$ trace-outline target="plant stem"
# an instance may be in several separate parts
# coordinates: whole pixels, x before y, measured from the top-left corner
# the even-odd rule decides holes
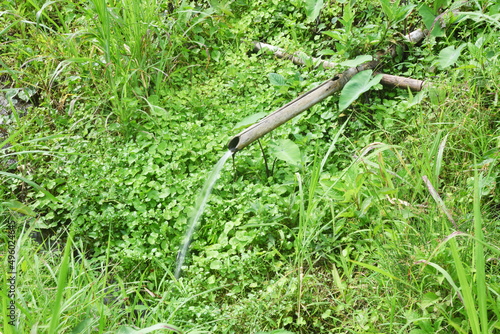
[[[260,140],[259,138],[258,143],[259,145],[264,159],[266,170],[266,175],[268,179],[270,175],[270,174],[269,170],[266,156],[260,141]]]

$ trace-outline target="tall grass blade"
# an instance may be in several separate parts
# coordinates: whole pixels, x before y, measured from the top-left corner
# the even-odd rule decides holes
[[[348,261],[360,266],[364,267],[368,269],[379,273],[387,277],[397,281],[401,283],[410,288],[415,289],[415,287],[400,279],[388,272],[378,267],[365,263],[364,263],[349,259]]]
[[[11,70],[0,58],[0,66],[5,69],[1,71],[0,70],[0,74],[6,72],[10,75],[11,75],[14,80],[18,81],[18,77],[16,73],[19,71],[15,71]]]
[[[473,334],[477,334],[481,333],[479,325],[478,317],[473,296],[472,291],[467,278],[467,274],[463,265],[462,261],[458,252],[458,247],[455,238],[450,239],[450,247],[452,255],[456,268],[462,293],[463,301],[468,319]]]
[[[24,215],[29,215],[27,216],[36,217],[36,213],[28,206],[16,200],[11,200],[4,202],[0,202],[0,206],[4,206],[13,211],[15,211]]]
[[[59,324],[60,316],[60,312],[63,295],[65,289],[67,284],[67,278],[69,263],[70,251],[72,247],[72,244],[74,232],[74,227],[72,227],[68,238],[66,242],[63,259],[61,265],[59,272],[56,295],[52,312],[51,320],[49,326],[49,334],[57,333],[57,328]]]
[[[17,265],[19,253],[21,238],[24,231],[24,227],[15,245],[14,249],[13,260],[9,255],[9,262],[12,261],[11,263],[4,267],[4,270],[2,270],[2,279],[3,287],[6,287],[1,291],[2,299],[2,313],[4,321],[3,322],[4,326],[3,327],[6,333],[16,333],[16,325],[12,326],[12,321],[16,321],[15,316],[13,320],[11,317],[12,311],[10,307],[12,299],[10,299],[10,295],[8,287],[10,287],[12,283],[16,284],[15,280],[19,279],[18,278],[17,271]],[[13,254],[9,250],[8,243],[7,241],[5,244],[5,254]],[[7,281],[7,277],[14,279],[15,282]],[[16,228],[14,227],[13,233],[15,237],[16,232]],[[10,304],[8,309],[7,304]]]
[[[304,199],[302,180],[300,174],[296,172],[296,177],[298,182],[299,188],[300,203],[299,222],[299,229],[297,237],[296,249],[297,255],[297,265],[302,267],[303,253],[305,244],[304,240],[306,236],[307,224],[307,218],[305,212],[305,208],[304,204],[305,198]]]
[[[335,148],[335,146],[341,134],[343,134],[346,123],[347,125],[349,121],[352,116],[352,114],[350,114],[348,118],[346,120],[342,125],[338,132],[336,134],[332,141],[332,142],[327,152],[322,160],[319,172],[320,175],[326,162],[328,158],[331,153]]]
[[[6,145],[12,141],[18,136],[25,131],[25,128],[31,123],[28,121],[13,134],[8,136],[7,139],[6,139],[0,143],[0,148],[2,148]],[[2,149],[0,149],[0,150],[4,150]]]
[[[342,297],[343,299],[344,297],[344,289],[340,276],[336,267],[335,264],[332,264],[332,274],[334,282],[338,289]]]
[[[477,291],[477,300],[479,311],[479,315],[482,332],[483,334],[487,333],[488,326],[486,286],[485,275],[485,258],[483,244],[479,242],[476,242],[476,250],[475,255],[476,269]],[[482,222],[480,200],[480,191],[478,170],[475,167],[474,180],[474,200],[473,204],[474,210],[474,223],[475,237],[480,240],[483,240]],[[474,166],[476,162],[474,158]]]
[[[463,299],[460,293],[460,289],[459,288],[455,283],[451,276],[445,269],[438,265],[434,263],[425,260],[422,260],[415,262],[415,264],[424,263],[434,268],[442,274],[443,276],[453,288],[456,291],[459,298],[462,302],[463,304]]]
[[[446,146],[446,140],[447,142],[448,133],[443,139],[440,144],[438,150],[435,168],[435,184],[438,185],[440,172],[441,171],[443,155],[445,146]]]
[[[458,227],[443,201],[435,189],[426,175],[423,175],[422,178],[433,198],[436,202],[440,208],[446,215],[448,218],[453,224],[458,231]]]
[[[483,22],[485,21],[491,24],[491,27],[495,27],[500,30],[500,20],[493,16],[482,14],[484,13],[478,12],[459,12],[455,14],[458,15],[462,15],[471,19],[477,22]]]
[[[0,175],[3,175],[7,177],[12,178],[18,179],[30,185],[34,188],[43,193],[49,198],[54,201],[57,201],[62,203],[62,201],[53,196],[53,195],[43,188],[34,182],[27,179],[18,175],[6,172],[0,171]]]

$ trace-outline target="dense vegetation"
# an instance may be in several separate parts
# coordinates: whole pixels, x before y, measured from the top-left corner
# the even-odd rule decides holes
[[[3,332],[91,333],[106,332],[136,333],[133,327],[192,333],[494,333],[500,329],[500,229],[499,150],[500,5],[495,1],[414,1],[214,0],[210,1],[94,0],[26,1],[0,0],[0,82],[3,96],[16,102],[1,110],[0,231],[7,255],[8,224],[16,222],[18,246],[16,293],[16,328],[8,325],[7,290],[2,289]],[[384,55],[377,71],[431,82],[432,86],[420,92],[376,85],[344,110],[339,110],[339,94],[333,95],[235,155],[233,163],[226,163],[197,229],[180,280],[173,278],[177,254],[204,179],[225,151],[230,138],[259,118],[346,69],[359,56],[380,54],[392,46],[396,56]],[[253,50],[253,41],[260,41],[340,64],[334,69],[317,68],[304,56],[306,67]],[[418,46],[405,42],[404,35],[417,29],[431,30]],[[28,235],[41,229],[48,238],[41,246]],[[8,286],[4,269],[2,286]],[[6,269],[8,256],[1,261]]]

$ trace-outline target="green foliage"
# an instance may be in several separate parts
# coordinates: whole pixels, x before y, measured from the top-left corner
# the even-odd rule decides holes
[[[437,11],[430,8],[430,7],[424,4],[424,5],[420,6],[419,10],[419,14],[420,14],[426,27],[430,32],[431,30],[431,35],[435,37],[440,37],[445,35],[445,34],[441,28],[439,23],[437,22],[438,20],[436,12]]]
[[[182,331],[175,326],[169,324],[161,323],[163,324],[158,324],[141,329],[137,330],[127,326],[123,326],[116,332],[119,334],[137,334],[144,333],[144,334],[159,330],[165,329],[174,332],[178,333],[182,333]]]
[[[248,116],[239,121],[234,127],[233,129],[234,131],[238,131],[252,124],[257,123],[259,120],[267,115],[267,113],[263,112],[258,112],[258,113]]]
[[[219,1],[24,2],[3,1],[0,17],[1,84],[4,94],[31,105],[25,115],[15,109],[0,112],[2,174],[0,220],[2,238],[6,240],[4,225],[13,218],[18,223],[19,261],[17,312],[21,331],[48,331],[54,316],[52,332],[140,332],[167,329],[176,332],[330,333],[335,332],[381,333],[492,332],[499,328],[498,216],[499,190],[498,70],[499,66],[498,5],[494,0],[470,3],[439,1],[412,2],[352,1]],[[174,279],[176,259],[198,192],[232,136],[346,67],[355,67],[394,45],[396,58],[384,58],[376,71],[429,81],[433,87],[419,93],[379,86],[369,70],[355,75],[339,95],[332,96],[260,139],[263,151],[255,144],[236,154],[234,162],[225,164],[194,237],[180,280]],[[74,230],[74,243],[66,242],[68,252],[42,252],[27,236],[34,228],[52,232],[51,242],[68,239],[67,229]],[[249,41],[266,41],[304,58],[305,68],[262,52],[255,54]],[[403,33],[432,27],[432,34],[419,45],[404,44]],[[327,58],[340,66],[335,69],[314,68],[310,56]],[[19,234],[23,223],[28,231]]]
[[[270,73],[269,76],[270,83],[275,86],[282,86],[286,85],[286,81],[284,77],[282,75],[275,73]]]
[[[339,111],[343,111],[348,107],[362,94],[367,91],[372,87],[379,83],[382,78],[381,74],[376,75],[374,78],[371,78],[373,70],[368,70],[355,74],[343,88],[339,100]]]
[[[275,142],[271,143],[270,148],[271,151],[276,158],[284,161],[291,165],[295,165],[296,166],[300,165],[302,160],[301,155],[300,148],[293,141],[286,139],[282,139]]]
[[[310,22],[316,20],[320,13],[320,12],[324,5],[323,0],[306,0],[305,5],[307,22],[308,21]]]
[[[57,329],[60,322],[61,310],[63,294],[67,284],[67,276],[68,272],[70,251],[72,247],[74,233],[74,229],[68,234],[68,239],[65,246],[61,264],[60,270],[58,274],[57,285],[57,289],[55,298],[54,303],[52,307],[52,314],[49,325],[48,333],[57,333]]]
[[[373,57],[372,56],[364,55],[360,55],[353,59],[344,61],[339,64],[339,65],[349,67],[356,67],[368,61],[372,61],[373,59]]]
[[[408,4],[401,6],[399,1],[392,2],[389,0],[379,0],[381,4],[383,12],[387,17],[388,21],[392,24],[396,24],[407,18],[411,14],[412,10],[417,6],[413,4]]]
[[[440,69],[444,69],[455,64],[457,61],[463,48],[467,45],[463,44],[456,48],[452,45],[443,49],[439,54],[438,59],[438,64],[440,68]]]

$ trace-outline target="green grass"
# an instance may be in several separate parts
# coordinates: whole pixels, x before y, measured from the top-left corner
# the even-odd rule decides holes
[[[12,109],[0,116],[2,133],[0,159],[0,235],[7,246],[6,224],[14,220],[17,226],[18,266],[16,301],[17,330],[3,323],[5,333],[135,333],[142,332],[223,333],[495,333],[500,327],[499,230],[499,187],[498,40],[498,5],[492,1],[473,2],[458,8],[464,16],[449,13],[458,6],[447,1],[424,1],[428,8],[400,12],[385,0],[348,3],[330,2],[313,21],[302,1],[165,1],[17,2],[3,0],[0,15],[0,80],[4,93],[34,105],[24,116]],[[258,40],[339,63],[360,55],[372,55],[402,40],[401,33],[423,27],[445,11],[442,31],[384,61],[378,71],[430,81],[434,86],[421,94],[377,85],[340,113],[338,95],[332,96],[264,137],[235,156],[234,164],[227,162],[206,207],[179,280],[174,279],[176,256],[200,188],[231,137],[241,130],[238,123],[249,116],[271,112],[340,71],[298,67],[287,60],[251,52],[249,41]],[[36,229],[51,230],[59,248],[50,252],[27,236]],[[8,300],[2,288],[1,313],[6,320]],[[7,266],[7,250],[2,243],[2,267]]]

